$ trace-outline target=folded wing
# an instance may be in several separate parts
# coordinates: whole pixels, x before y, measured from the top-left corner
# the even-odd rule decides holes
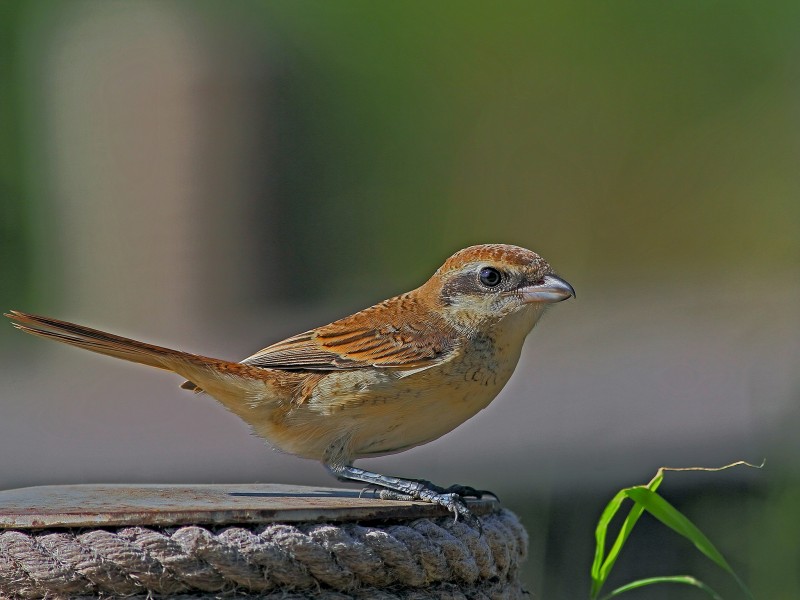
[[[457,336],[434,311],[421,315],[403,302],[404,297],[390,301],[386,301],[328,325],[302,333],[272,345],[243,360],[243,364],[273,369],[321,371],[367,368],[420,369],[438,364],[446,360],[457,347]]]

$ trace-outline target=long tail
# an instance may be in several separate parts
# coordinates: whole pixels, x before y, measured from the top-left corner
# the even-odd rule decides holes
[[[60,320],[16,311],[4,315],[14,321],[13,326],[27,333],[50,339],[105,355],[178,373],[190,381],[183,386],[196,391],[205,390],[213,395],[213,390],[222,385],[228,388],[236,386],[236,380],[250,381],[261,378],[265,370],[259,368],[184,352],[142,342]]]

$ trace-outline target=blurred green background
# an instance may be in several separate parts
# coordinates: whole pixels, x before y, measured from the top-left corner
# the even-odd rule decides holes
[[[578,301],[558,306],[531,336],[516,376],[489,409],[442,440],[399,456],[376,460],[373,468],[493,488],[524,518],[532,539],[526,582],[535,598],[577,598],[587,594],[594,521],[617,487],[646,482],[659,465],[710,465],[768,458],[763,472],[668,477],[663,492],[709,533],[761,598],[794,598],[800,582],[800,447],[798,440],[800,381],[800,4],[795,2],[551,3],[395,2],[55,2],[4,0],[0,5],[0,297],[2,307],[39,312],[210,355],[237,359],[287,335],[325,322],[422,283],[453,250],[480,242],[512,242],[541,252],[578,291]],[[173,378],[27,339],[6,327],[0,334],[4,383],[0,398],[0,487],[91,481],[288,481],[329,484],[320,467],[267,451],[232,417],[210,402],[174,390]],[[736,598],[727,580],[694,556],[691,547],[643,521],[616,579],[691,571]],[[672,590],[631,593],[631,598],[678,598]]]

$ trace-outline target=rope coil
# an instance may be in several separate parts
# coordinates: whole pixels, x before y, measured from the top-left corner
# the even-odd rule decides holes
[[[0,532],[0,597],[19,599],[136,596],[181,598],[248,597],[288,600],[313,597],[327,600],[352,598],[403,599],[411,600],[476,598],[511,599],[524,595],[516,577],[527,552],[527,534],[515,515],[504,508],[482,517],[483,534],[451,518],[421,519],[401,524],[368,527],[354,523],[267,524],[248,528],[234,526],[212,529],[195,526],[162,529],[135,527],[107,530],[66,530],[30,534],[15,530]]]

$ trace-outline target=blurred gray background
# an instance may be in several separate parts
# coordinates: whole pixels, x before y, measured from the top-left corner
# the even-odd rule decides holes
[[[739,459],[768,462],[765,470],[668,476],[663,493],[701,526],[762,598],[791,598],[800,584],[800,200],[800,3],[672,3],[270,2],[5,2],[0,3],[0,295],[2,307],[41,313],[188,351],[236,360],[289,335],[329,321],[421,284],[453,251],[478,242],[516,243],[540,252],[578,291],[578,299],[554,307],[529,338],[514,378],[488,410],[438,441],[398,455],[361,463],[375,470],[493,489],[523,517],[533,540],[526,581],[535,598],[575,598],[587,595],[595,519],[617,488],[647,482],[658,466],[720,465]],[[272,451],[212,399],[179,390],[177,377],[23,336],[7,326],[0,328],[0,488],[82,482],[274,482],[330,485],[322,466]],[[692,571],[726,592],[730,584],[685,543],[644,519],[620,565],[619,583],[629,577]],[[650,589],[630,598],[677,597]]]

